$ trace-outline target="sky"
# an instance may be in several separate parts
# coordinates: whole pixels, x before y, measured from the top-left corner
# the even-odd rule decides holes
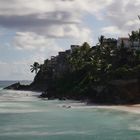
[[[63,51],[70,48],[70,44],[76,44],[80,45],[84,42],[88,42],[91,46],[97,43],[98,38],[100,35],[104,35],[107,37],[116,37],[114,38],[123,37],[127,37],[129,32],[132,30],[137,30],[140,26],[140,21],[137,16],[140,15],[140,0],[0,0],[0,80],[32,80],[36,74],[30,72],[30,65],[36,61],[43,64],[43,61],[51,56],[55,56],[59,51]]]

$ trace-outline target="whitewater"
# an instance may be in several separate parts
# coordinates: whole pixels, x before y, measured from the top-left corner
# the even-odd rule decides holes
[[[23,91],[3,90],[2,88],[9,83],[0,82],[0,140],[140,140],[140,105],[128,106],[111,106],[89,105],[76,101],[65,101],[41,99],[36,97],[41,93],[27,91]]]

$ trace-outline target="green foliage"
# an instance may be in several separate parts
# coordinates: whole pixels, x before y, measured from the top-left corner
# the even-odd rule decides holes
[[[132,31],[131,34],[127,34],[129,35],[129,38],[131,42],[131,46],[134,47],[134,41],[139,41],[139,47],[140,45],[140,29],[137,31]]]
[[[40,69],[41,65],[40,66],[38,62],[34,62],[34,64],[29,66],[31,67],[30,70],[33,74],[34,70],[36,75],[39,69]]]
[[[114,78],[117,79],[128,79],[131,74],[131,69],[130,71],[127,67],[123,66],[125,67],[120,67],[113,72]]]
[[[71,67],[73,71],[82,69],[87,63],[89,59],[90,46],[86,41],[81,47],[75,50],[74,50],[69,59],[71,66]]]
[[[43,70],[45,74],[45,75],[49,76],[49,82],[52,81],[50,85],[54,90],[55,88],[55,96],[71,98],[71,97],[80,99],[82,98],[89,97],[98,96],[97,87],[103,87],[107,85],[110,81],[114,80],[131,79],[135,79],[140,78],[140,51],[135,50],[131,48],[125,48],[124,46],[124,42],[122,42],[121,47],[117,47],[117,44],[115,44],[116,40],[114,39],[107,39],[103,36],[99,37],[99,42],[96,46],[92,47],[86,42],[83,45],[76,49],[69,55],[65,57],[65,63],[61,63],[68,69],[66,73],[65,71],[61,71],[61,76],[57,73],[59,76],[55,77],[55,74],[54,67],[50,67],[51,60],[46,60],[41,69],[43,74]],[[135,40],[140,40],[140,31],[131,31],[133,32],[129,35],[132,42],[132,46]],[[40,69],[40,66],[36,61],[31,67],[31,72],[36,71],[36,74],[39,67]],[[56,72],[57,70],[57,65],[55,68]],[[53,82],[53,87],[52,85]]]
[[[133,70],[135,77],[139,78],[140,80],[140,64],[138,65],[137,66],[133,68]]]

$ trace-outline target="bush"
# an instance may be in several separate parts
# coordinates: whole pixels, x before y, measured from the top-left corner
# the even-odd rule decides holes
[[[117,79],[128,79],[132,77],[133,77],[133,71],[129,68],[123,67],[121,67],[117,69],[113,72],[113,77]]]

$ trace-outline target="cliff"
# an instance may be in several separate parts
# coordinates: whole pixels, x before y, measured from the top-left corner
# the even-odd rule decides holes
[[[138,79],[135,79],[131,80],[115,80],[110,82],[102,87],[100,86],[84,95],[81,94],[81,95],[74,93],[71,94],[70,92],[63,94],[61,94],[57,93],[56,88],[55,90],[51,88],[50,90],[46,83],[42,84],[41,83],[37,83],[37,80],[35,84],[34,81],[32,84],[28,86],[20,85],[20,83],[16,83],[4,89],[20,90],[24,90],[41,91],[46,91],[48,92],[42,92],[42,95],[41,93],[40,98],[46,98],[53,99],[57,98],[62,100],[67,99],[72,99],[77,100],[88,101],[89,103],[108,104],[136,104],[140,103],[140,82]],[[48,87],[48,90],[47,89]]]
[[[101,44],[93,47],[90,47],[88,43],[85,42],[82,46],[72,45],[70,50],[68,50],[61,52],[56,56],[51,57],[51,59],[44,60],[44,64],[38,66],[39,70],[32,83],[28,86],[20,85],[20,83],[17,83],[6,88],[7,89],[24,90],[41,91],[44,93],[40,97],[44,98],[53,99],[57,98],[62,100],[65,99],[69,99],[80,100],[103,104],[133,104],[140,103],[140,51],[129,48],[124,48],[122,45],[118,48],[114,42],[114,39],[110,39],[108,40],[114,43]]]
[[[11,90],[30,90],[30,86],[28,85],[21,85],[20,82],[16,82],[18,83],[15,83],[9,86],[4,88],[4,89]]]
[[[133,79],[129,80],[116,80],[112,81],[109,83],[108,84],[101,92],[97,94],[96,99],[93,101],[101,102],[99,103],[120,104],[136,104],[140,103],[140,81],[137,79]]]

